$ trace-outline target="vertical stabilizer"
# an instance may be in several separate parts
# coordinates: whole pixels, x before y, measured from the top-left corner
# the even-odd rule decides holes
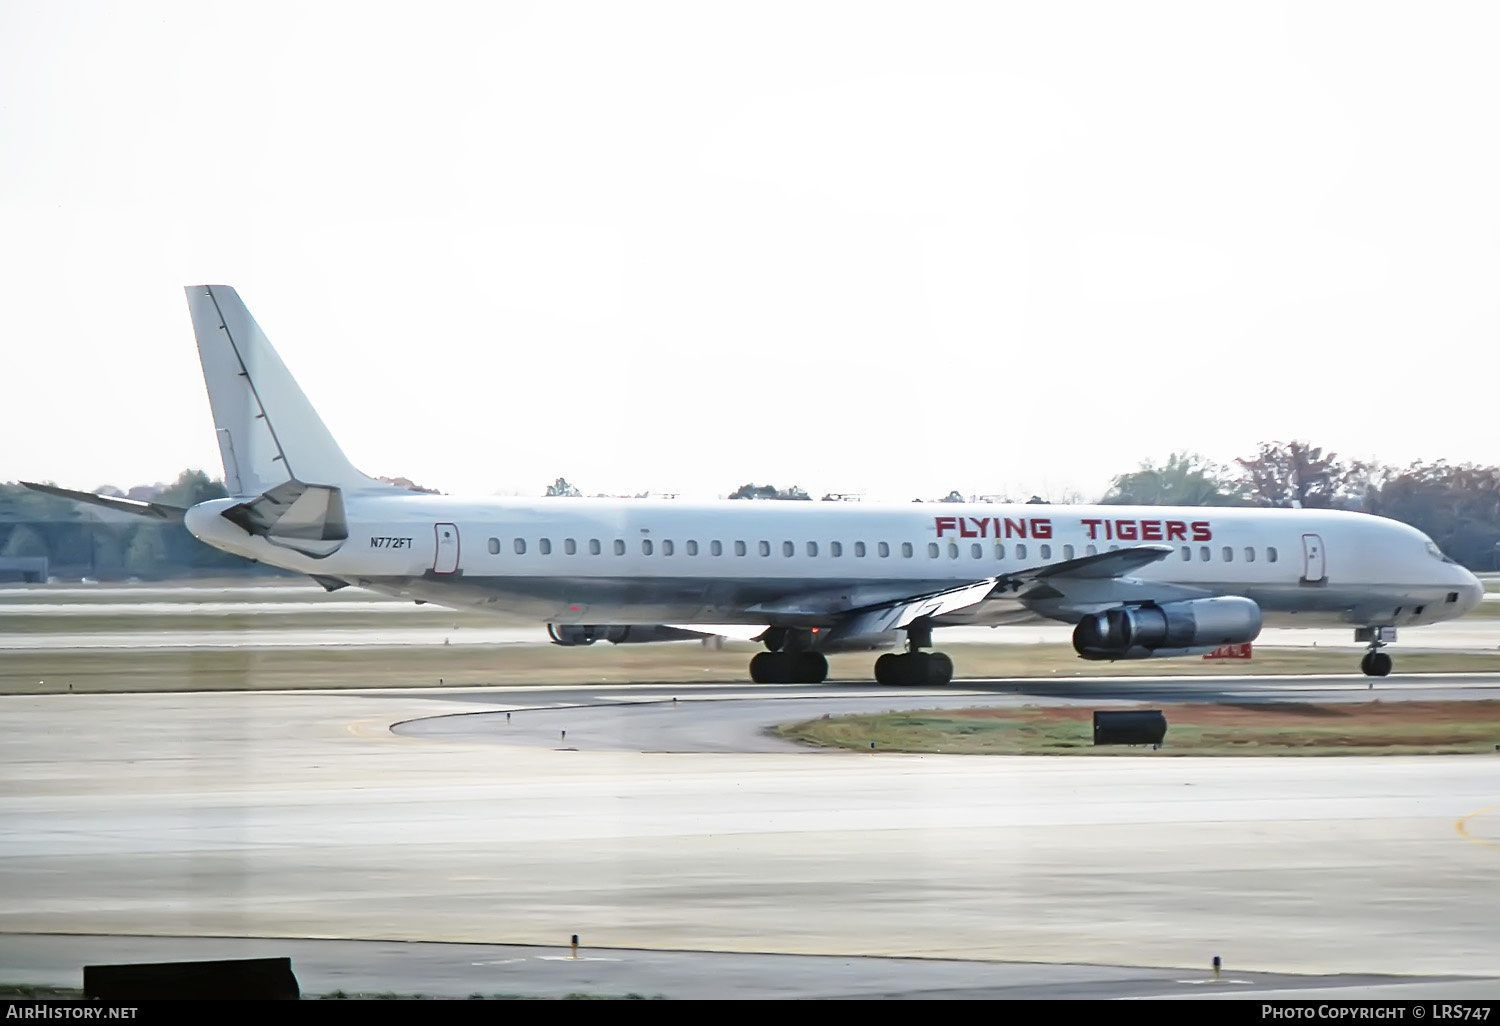
[[[354,490],[383,489],[389,487],[366,476],[351,465],[233,288],[220,285],[187,286],[186,293],[223,460],[226,487],[232,496],[259,495],[289,481]]]

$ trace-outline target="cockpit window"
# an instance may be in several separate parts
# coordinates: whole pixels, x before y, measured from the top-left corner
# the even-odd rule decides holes
[[[1455,561],[1445,555],[1435,543],[1429,539],[1424,539],[1427,552],[1434,557],[1448,563],[1454,563]]]

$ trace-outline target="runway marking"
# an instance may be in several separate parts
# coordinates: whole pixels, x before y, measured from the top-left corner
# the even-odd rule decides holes
[[[1500,849],[1500,843],[1472,835],[1468,831],[1466,825],[1468,821],[1476,817],[1489,812],[1500,810],[1500,802],[1477,810],[1459,818],[1455,823],[1455,828],[1458,834],[1464,839],[1488,847]]]
[[[516,958],[503,959],[485,962],[472,962],[471,966],[493,966],[518,963],[526,961],[526,957],[518,957]]]
[[[623,961],[619,958],[582,956],[538,956],[538,960],[563,961]]]
[[[353,736],[364,739],[404,741],[409,742],[415,739],[400,735],[391,730],[392,725],[388,719],[379,717],[354,721],[346,725],[346,732]]]

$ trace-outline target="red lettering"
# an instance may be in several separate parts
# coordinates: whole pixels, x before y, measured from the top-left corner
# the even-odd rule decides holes
[[[1132,541],[1137,539],[1137,525],[1135,521],[1129,520],[1116,521],[1116,535],[1121,540],[1128,540]]]
[[[1140,525],[1142,540],[1151,541],[1158,541],[1162,539],[1162,526],[1160,521],[1142,521]]]
[[[988,538],[988,529],[990,522],[989,518],[970,518],[971,522],[975,524],[978,528],[978,537],[984,538]],[[971,534],[970,537],[975,536]]]
[[[1193,541],[1200,542],[1204,542],[1212,540],[1212,535],[1209,522],[1193,522],[1191,525],[1193,533]]]
[[[1097,531],[1098,527],[1102,522],[1098,519],[1084,519],[1080,521],[1087,529],[1089,540],[1097,540]]]
[[[1105,534],[1105,540],[1112,540],[1114,536],[1113,533],[1113,522],[1109,520],[1104,520]]]
[[[936,533],[939,538],[943,537],[945,530],[955,530],[957,527],[956,521],[954,517],[936,517]]]
[[[1186,540],[1186,523],[1179,521],[1168,521],[1166,524],[1166,540],[1171,541],[1175,540],[1179,541]]]
[[[1026,520],[1019,521],[1006,518],[1004,522],[1005,534],[1006,538],[1015,537],[1025,538],[1029,535]]]
[[[969,529],[965,521],[970,518],[959,518],[958,525],[960,536],[964,538],[969,538],[978,537],[977,533]]]
[[[1032,537],[1036,539],[1050,539],[1052,536],[1052,527],[1049,519],[1037,518],[1030,521]]]

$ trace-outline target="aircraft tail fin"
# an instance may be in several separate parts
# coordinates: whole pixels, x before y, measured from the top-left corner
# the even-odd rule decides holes
[[[226,490],[237,496],[261,495],[289,481],[357,491],[382,490],[392,487],[362,474],[350,463],[233,288],[220,285],[198,285],[185,289],[223,460]]]

